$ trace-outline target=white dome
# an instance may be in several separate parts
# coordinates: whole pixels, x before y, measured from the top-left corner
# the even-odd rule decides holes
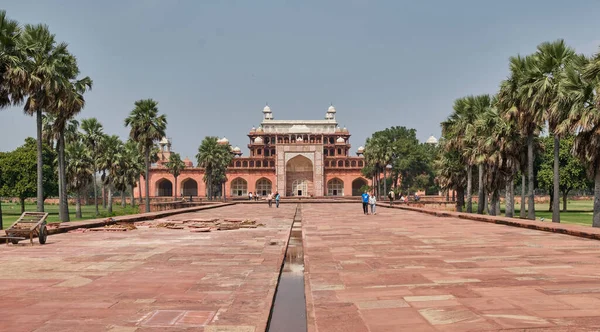
[[[336,141],[338,143],[345,143],[345,139],[342,137],[338,137]]]
[[[345,126],[342,130],[342,132],[347,133],[348,133],[348,130]]]
[[[426,141],[427,144],[437,144],[438,142],[438,141],[434,136],[430,136]]]
[[[224,137],[216,142],[219,142],[217,143],[224,144],[229,144],[229,140],[225,137]]]
[[[263,110],[263,113],[271,113],[271,110],[269,106],[267,105],[266,105]]]
[[[335,130],[336,133],[338,133],[342,132],[342,130],[338,125]]]
[[[360,146],[357,150],[358,153],[363,153],[365,149],[364,148],[363,146]]]
[[[327,111],[327,113],[336,113],[336,110],[334,106],[332,105],[330,106],[329,107]]]
[[[262,144],[263,142],[263,141],[262,137],[258,136],[260,137],[256,137],[254,140],[254,143],[257,144]]]
[[[255,132],[256,130],[256,129],[254,126],[252,127],[250,132]]]
[[[256,132],[261,133],[265,131],[263,129],[262,126],[259,126],[256,130]]]
[[[169,139],[168,141],[167,137],[163,137],[159,143],[160,144],[169,144]]]
[[[237,153],[241,152],[241,149],[240,148],[236,146],[237,147],[235,147],[231,150],[235,153]]]

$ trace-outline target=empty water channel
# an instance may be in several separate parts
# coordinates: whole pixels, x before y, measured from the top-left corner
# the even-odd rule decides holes
[[[267,331],[272,332],[307,332],[306,311],[306,305],[304,283],[304,266],[302,240],[302,217],[301,206],[298,204],[294,218],[283,265],[276,290],[275,299],[272,307]]]

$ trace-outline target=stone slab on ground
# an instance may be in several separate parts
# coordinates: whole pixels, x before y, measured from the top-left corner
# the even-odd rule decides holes
[[[444,218],[407,210],[378,208],[378,215],[363,215],[360,203],[352,204],[303,204],[303,227],[307,308],[309,332],[344,331],[493,331],[508,329],[534,331],[600,331],[600,241],[554,233],[469,220],[449,216]]]
[[[145,227],[124,232],[100,232],[66,233],[50,236],[45,246],[0,245],[0,330],[13,332],[30,331],[263,331],[266,326],[296,206],[289,203],[277,209],[254,205],[230,206],[172,216],[176,219],[244,218],[249,214],[266,226],[253,229],[241,229],[224,232],[193,233],[188,230],[177,230]]]

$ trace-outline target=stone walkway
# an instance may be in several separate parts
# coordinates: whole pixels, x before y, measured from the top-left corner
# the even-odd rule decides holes
[[[26,331],[87,331],[139,332],[144,331],[232,331],[242,332],[264,331],[267,321],[295,209],[292,204],[270,209],[265,206],[232,206],[172,216],[166,219],[211,218],[252,218],[267,226],[254,229],[192,233],[188,230],[149,228],[123,232],[103,232],[67,233],[50,236],[45,246],[0,246],[0,331]]]
[[[549,331],[600,331],[600,241],[584,239],[571,236],[454,218],[440,218],[416,212],[378,208],[378,215],[363,216],[360,204],[303,205],[303,219],[307,304],[309,332],[352,331],[488,331],[504,330]]]

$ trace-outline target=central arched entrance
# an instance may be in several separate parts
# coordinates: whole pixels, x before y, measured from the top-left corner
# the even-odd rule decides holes
[[[311,160],[304,156],[298,155],[289,160],[286,165],[286,196],[309,196],[314,193],[313,182],[313,164]]]

